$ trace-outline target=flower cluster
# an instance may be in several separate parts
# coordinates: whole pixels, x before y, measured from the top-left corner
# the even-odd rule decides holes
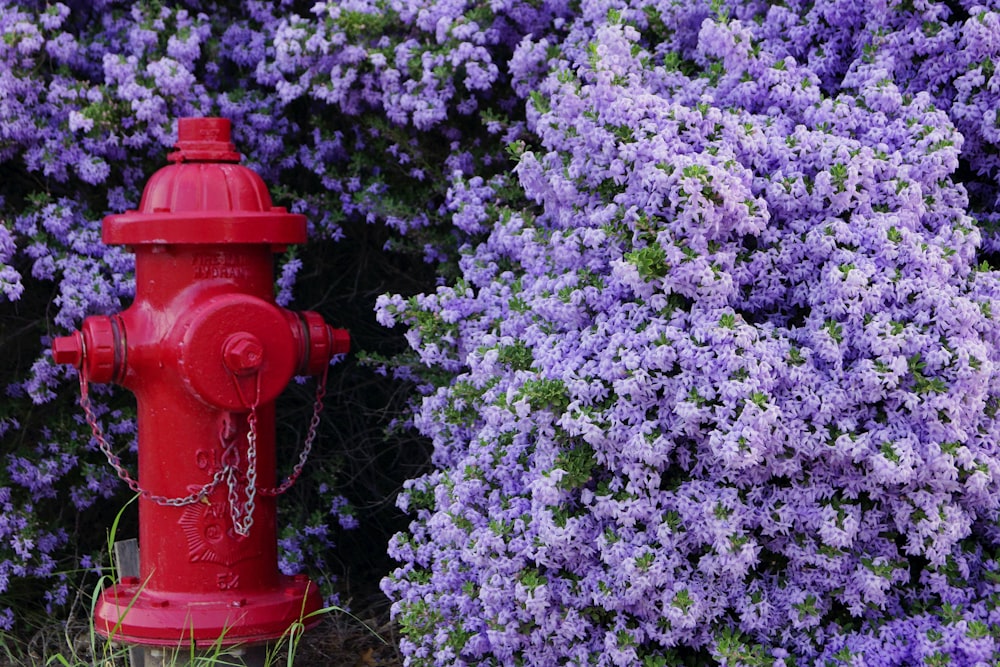
[[[357,522],[345,498],[336,494],[329,485],[322,483],[318,486],[319,500],[319,507],[312,510],[304,520],[285,527],[280,531],[278,543],[280,556],[278,565],[281,572],[287,575],[297,574],[308,568],[319,573],[322,579],[319,583],[321,589],[325,594],[325,606],[342,605],[338,594],[332,591],[335,578],[328,563],[331,554],[335,551],[334,532],[335,526],[330,523],[333,518],[338,527],[344,529],[357,528]]]
[[[456,227],[481,236],[461,248],[460,277],[429,294],[380,300],[380,321],[408,326],[407,339],[438,385],[429,389],[413,420],[434,443],[434,471],[409,483],[399,503],[416,518],[389,546],[400,567],[382,582],[404,631],[403,650],[412,665],[662,665],[699,664],[990,665],[1000,658],[1000,483],[998,275],[989,267],[991,194],[996,186],[991,135],[968,105],[988,104],[993,88],[968,66],[990,60],[993,10],[956,3],[677,3],[590,1],[522,40],[509,63],[510,83],[527,111],[513,175],[456,181],[449,205]]]
[[[309,104],[309,128],[298,135],[297,163],[320,185],[302,198],[320,230],[337,237],[345,220],[381,221],[420,244],[428,261],[446,259],[452,230],[444,229],[444,236],[434,230],[450,224],[446,197],[450,186],[472,177],[487,177],[505,168],[504,149],[522,130],[517,101],[511,91],[505,66],[515,45],[525,36],[552,22],[567,11],[565,1],[476,3],[454,2],[357,0],[315,3],[307,14],[288,13],[279,19],[271,36],[274,50],[256,63],[254,82],[276,92],[280,105]],[[321,115],[332,107],[344,116],[337,124],[325,123]]]

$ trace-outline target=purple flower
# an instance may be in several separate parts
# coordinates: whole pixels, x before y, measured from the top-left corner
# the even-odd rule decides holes
[[[708,653],[724,663],[758,664],[790,657],[803,664],[848,664],[861,646],[879,642],[872,664],[911,664],[933,659],[968,664],[997,657],[996,647],[977,636],[959,637],[958,599],[976,620],[995,613],[981,591],[996,590],[987,563],[997,554],[997,457],[991,444],[996,398],[992,271],[976,267],[981,239],[958,168],[966,149],[937,78],[882,55],[943,57],[954,30],[928,8],[920,21],[928,42],[914,51],[905,9],[870,14],[832,2],[766,10],[755,5],[635,7],[592,2],[562,26],[521,40],[510,65],[528,120],[513,178],[491,182],[460,167],[446,201],[455,227],[487,236],[462,248],[460,280],[408,299],[386,296],[378,304],[380,322],[408,326],[406,337],[423,364],[448,378],[426,393],[413,422],[434,444],[435,471],[407,485],[399,503],[415,520],[389,547],[401,567],[382,583],[400,620],[433,610],[434,626],[410,625],[403,651],[417,664],[502,661],[671,664],[667,646]],[[889,639],[926,627],[927,645],[897,646]],[[556,621],[573,616],[573,643],[566,642]]]

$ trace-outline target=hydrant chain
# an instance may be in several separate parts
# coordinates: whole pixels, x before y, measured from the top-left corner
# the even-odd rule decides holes
[[[238,450],[232,445],[225,448],[222,464],[214,473],[212,479],[197,490],[185,496],[171,497],[154,494],[145,488],[130,474],[113,450],[100,425],[89,397],[89,382],[84,370],[80,369],[80,403],[87,423],[99,448],[118,477],[123,480],[134,493],[161,506],[182,507],[200,502],[211,494],[222,482],[226,481],[231,514],[235,531],[238,535],[247,536],[253,524],[256,492],[266,496],[276,496],[286,493],[300,476],[309,456],[320,425],[328,373],[326,368],[318,384],[310,422],[298,460],[289,476],[277,487],[257,487],[256,454],[256,405],[252,405],[248,415],[246,493],[246,502],[239,501],[237,473],[239,464]],[[236,460],[230,460],[234,454]]]
[[[79,374],[81,390],[80,405],[84,412],[85,418],[99,447],[118,477],[124,481],[132,491],[142,497],[162,506],[181,507],[195,504],[206,498],[225,479],[225,469],[221,469],[215,473],[212,479],[195,492],[181,497],[169,497],[154,494],[140,486],[139,482],[129,473],[113,450],[102,429],[94,411],[89,396],[89,384],[85,372],[81,369]]]
[[[244,537],[248,536],[253,524],[253,514],[255,507],[255,503],[257,472],[257,420],[256,405],[252,405],[247,418],[249,427],[247,435],[247,465],[245,491],[246,501],[242,504],[239,498],[238,485],[236,475],[236,468],[230,468],[226,477],[228,489],[228,497],[234,532],[238,535]]]
[[[255,499],[257,488],[257,409],[260,397],[261,377],[258,366],[254,366],[249,373],[238,373],[235,369],[230,369],[232,379],[241,402],[249,411],[247,418],[248,428],[247,437],[247,460],[246,481],[244,489],[245,502],[240,501],[236,468],[230,468],[226,476],[229,506],[234,532],[241,537],[247,537],[253,525],[253,514],[256,506]],[[252,399],[247,400],[240,381],[250,375],[254,384],[254,394]]]
[[[264,496],[275,496],[283,494],[295,483],[301,474],[308,460],[321,420],[321,415],[323,408],[323,400],[325,396],[329,369],[329,364],[324,369],[321,377],[317,385],[312,415],[298,460],[289,476],[276,488],[264,487],[257,490]]]

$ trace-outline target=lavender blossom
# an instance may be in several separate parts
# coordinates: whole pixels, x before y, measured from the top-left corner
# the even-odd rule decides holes
[[[979,264],[986,234],[962,181],[961,160],[976,160],[948,107],[965,66],[942,63],[960,30],[943,6],[925,2],[917,31],[910,5],[868,11],[834,2],[782,6],[589,2],[565,23],[521,40],[510,63],[512,80],[526,110],[528,134],[516,148],[515,176],[480,195],[483,179],[456,179],[449,206],[455,225],[486,237],[463,247],[460,279],[429,294],[379,300],[379,321],[401,326],[424,366],[447,376],[423,398],[413,422],[434,444],[435,471],[410,483],[399,500],[414,522],[389,545],[401,567],[382,582],[404,631],[408,664],[804,664],[987,664],[997,659],[998,471],[994,415],[998,390],[993,270]],[[532,205],[498,195],[518,187]],[[929,68],[908,66],[917,57],[934,62]]]

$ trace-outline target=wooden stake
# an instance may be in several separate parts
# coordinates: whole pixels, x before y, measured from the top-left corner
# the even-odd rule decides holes
[[[132,538],[114,542],[114,556],[116,563],[116,568],[119,579],[123,577],[139,577],[139,552],[137,539]],[[129,661],[130,667],[147,667],[144,659],[146,651],[140,646],[129,646]]]

